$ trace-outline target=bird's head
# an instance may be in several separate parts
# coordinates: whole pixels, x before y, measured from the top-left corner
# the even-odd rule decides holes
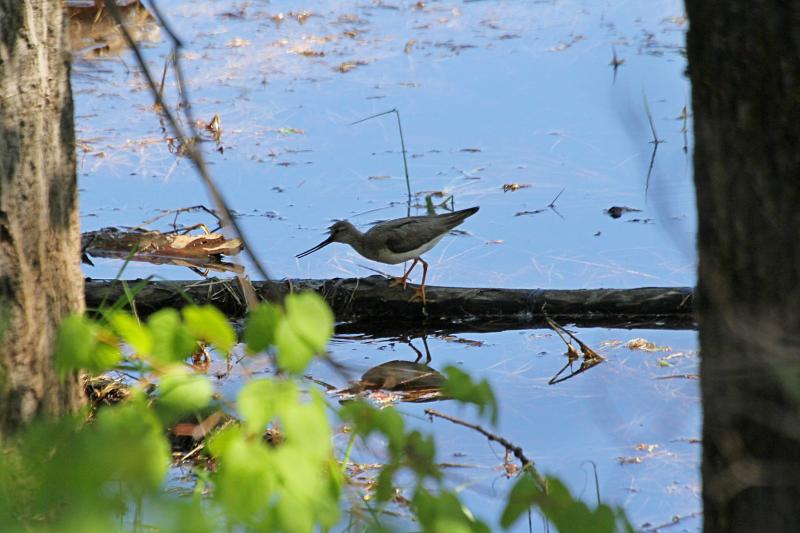
[[[349,222],[345,220],[337,221],[328,228],[329,234],[328,238],[312,248],[297,255],[296,258],[302,258],[334,242],[339,242],[349,244],[353,244],[356,240],[359,234],[358,230]]]

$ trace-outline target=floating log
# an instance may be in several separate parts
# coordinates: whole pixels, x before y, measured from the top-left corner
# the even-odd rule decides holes
[[[81,237],[82,247],[82,262],[93,265],[88,256],[105,257],[160,264],[168,264],[187,267],[205,276],[209,271],[243,273],[245,268],[241,265],[222,261],[222,256],[232,256],[238,254],[244,248],[239,238],[228,238],[221,234],[208,232],[204,225],[200,224],[179,231],[166,232],[140,229],[123,230],[113,227],[83,233]],[[201,227],[205,232],[196,236],[186,232]]]
[[[376,331],[406,333],[415,327],[421,332],[434,329],[442,331],[494,331],[545,326],[544,313],[561,323],[589,326],[685,329],[694,327],[693,308],[693,289],[689,287],[650,287],[627,289],[580,289],[576,290],[426,287],[427,303],[424,309],[420,301],[408,302],[413,290],[390,285],[387,277],[374,275],[365,278],[301,279],[252,283],[262,299],[270,282],[281,295],[304,290],[313,290],[323,296],[332,308],[340,325],[337,332]],[[232,318],[241,317],[246,313],[246,305],[238,280],[207,280],[197,281],[146,281],[135,297],[136,311],[143,316],[165,307],[180,308],[187,304],[187,298],[198,304],[213,304]],[[122,282],[110,280],[86,280],[86,304],[90,309],[125,298]],[[137,281],[127,281],[128,288],[136,286]]]

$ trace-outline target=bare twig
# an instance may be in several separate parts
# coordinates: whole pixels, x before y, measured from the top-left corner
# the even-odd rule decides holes
[[[502,446],[516,457],[522,463],[523,469],[531,474],[543,490],[545,490],[545,483],[536,470],[533,461],[526,457],[521,447],[515,445],[504,438],[487,430],[480,426],[466,421],[451,415],[445,414],[433,409],[425,409],[425,413],[431,417],[436,417],[444,419],[456,424],[472,429],[484,435],[490,441],[496,442]]]
[[[116,21],[129,47],[132,51],[161,112],[168,122],[175,135],[186,145],[186,154],[197,170],[208,191],[217,210],[220,214],[224,225],[231,227],[244,244],[245,251],[252,260],[259,274],[267,281],[271,279],[263,266],[253,252],[246,238],[231,213],[221,193],[213,181],[201,152],[198,147],[196,142],[187,142],[187,136],[171,111],[165,104],[152,75],[145,62],[141,51],[133,39],[124,22],[114,0],[105,0],[106,7]],[[183,78],[181,72],[178,51],[183,45],[160,14],[155,2],[151,1],[151,7],[162,25],[169,35],[175,46],[174,52],[176,69],[179,85],[183,86]],[[243,275],[239,277],[244,292],[250,305],[256,303],[255,292]],[[183,107],[193,134],[191,139],[197,138],[184,86],[181,92],[184,100]],[[279,293],[268,283],[267,293],[271,300],[279,300]]]

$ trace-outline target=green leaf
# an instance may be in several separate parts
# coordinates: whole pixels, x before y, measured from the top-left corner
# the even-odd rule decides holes
[[[334,330],[334,316],[324,299],[314,292],[308,291],[297,294],[290,294],[285,298],[286,317],[293,331],[311,347],[317,353],[323,352]]]
[[[277,306],[267,302],[263,302],[248,314],[244,336],[244,340],[249,351],[253,353],[260,352],[275,344],[275,331],[278,324],[283,318],[283,314]]]
[[[137,354],[145,356],[150,355],[153,344],[153,340],[149,330],[140,324],[138,320],[130,314],[123,311],[117,311],[108,316],[108,321],[114,331],[118,335],[135,350]]]
[[[284,411],[286,406],[298,403],[298,388],[293,382],[267,379],[249,381],[240,391],[237,398],[237,408],[243,420],[248,434],[261,434],[265,429],[268,423],[274,419],[280,411]]]
[[[297,446],[308,460],[322,460],[330,457],[332,453],[330,424],[327,417],[325,403],[318,391],[311,390],[311,401],[302,404],[296,401],[288,404],[282,414],[283,429],[287,443]]]
[[[280,367],[294,374],[299,374],[303,372],[315,354],[324,352],[328,341],[333,332],[333,315],[326,303],[320,296],[313,292],[308,291],[297,294],[291,294],[286,297],[285,304],[286,309],[285,317],[277,322],[275,329],[275,342],[277,349],[277,358]]]
[[[447,377],[443,389],[445,395],[463,403],[470,403],[476,405],[481,416],[488,411],[492,424],[496,424],[498,413],[498,407],[496,399],[489,383],[484,379],[477,383],[472,380],[470,376],[459,368],[451,365],[444,368],[444,372]]]
[[[518,519],[522,514],[532,507],[535,502],[536,497],[541,493],[541,490],[536,482],[530,474],[523,473],[513,487],[508,496],[506,505],[502,513],[501,520],[501,526],[506,529],[511,527]]]
[[[196,339],[191,335],[182,322],[179,314],[176,310],[169,308],[155,312],[148,320],[148,328],[153,339],[152,358],[162,362],[171,362],[182,361],[190,355],[197,349]]]
[[[70,315],[60,325],[56,340],[55,357],[56,365],[60,379],[64,378],[69,372],[77,370],[85,370],[91,373],[99,373],[114,367],[120,361],[121,356],[116,337],[108,330],[82,315]]]
[[[221,503],[227,514],[232,520],[247,524],[254,524],[265,514],[276,487],[275,466],[269,451],[260,439],[255,440],[246,438],[240,431],[232,431],[213,440],[212,451],[219,459],[219,468],[213,478],[216,486],[214,497]]]
[[[299,336],[291,326],[288,320],[284,319],[279,322],[276,329],[275,336],[277,351],[277,361],[280,368],[297,375],[302,374],[314,356],[314,351],[312,347]]]
[[[437,495],[430,492],[418,484],[412,503],[417,517],[424,531],[439,532],[467,532],[490,533],[488,526],[474,517],[471,513],[461,502],[455,493],[448,491],[444,491]]]
[[[553,477],[547,477],[545,482],[547,487],[546,491],[542,490],[536,480],[530,474],[523,474],[512,489],[501,518],[501,525],[505,528],[510,528],[525,511],[535,505],[560,533],[578,533],[586,531],[601,533],[614,533],[621,530],[631,531],[630,525],[621,511],[615,511],[609,506],[602,504],[591,510],[585,502],[575,498],[561,481]]]
[[[105,475],[112,479],[118,479],[126,486],[137,492],[154,491],[159,489],[163,482],[169,467],[170,460],[169,445],[163,432],[163,428],[143,398],[139,396],[131,399],[123,404],[99,410],[96,421],[86,436],[84,450],[87,455],[81,458],[73,457],[79,464],[85,464],[84,468],[92,467],[105,470]]]
[[[242,438],[242,432],[240,427],[235,425],[229,425],[220,430],[213,433],[208,439],[208,445],[211,455],[218,458],[225,454],[228,448],[233,442]]]
[[[213,387],[206,376],[190,373],[182,368],[176,368],[161,378],[158,385],[158,410],[164,419],[170,421],[178,419],[183,415],[198,412],[209,404],[213,394]]]
[[[236,334],[226,316],[217,308],[211,305],[203,306],[188,306],[182,310],[184,321],[189,332],[197,338],[202,339],[212,344],[220,350],[226,353],[230,352],[237,340]]]
[[[419,479],[429,476],[437,479],[442,475],[435,463],[435,457],[436,451],[433,437],[429,435],[424,435],[418,431],[413,431],[407,436],[406,453],[406,461],[411,468],[417,473]]]
[[[342,419],[351,422],[356,433],[367,438],[371,433],[378,431],[387,437],[389,450],[393,458],[399,458],[406,448],[406,438],[403,417],[393,408],[377,409],[361,399],[347,404],[341,408],[339,413]]]

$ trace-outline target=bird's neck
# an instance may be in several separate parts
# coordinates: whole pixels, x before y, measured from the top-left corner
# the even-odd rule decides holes
[[[353,228],[352,232],[348,235],[348,239],[347,244],[353,247],[356,251],[362,255],[365,255],[366,247],[365,234],[361,232],[357,229]]]

